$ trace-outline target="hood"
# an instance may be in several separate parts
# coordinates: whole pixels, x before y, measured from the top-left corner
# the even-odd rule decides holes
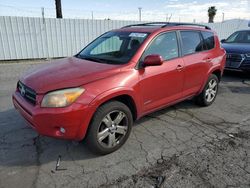
[[[221,46],[225,49],[227,53],[238,53],[243,54],[250,53],[250,44],[248,43],[223,43]]]
[[[120,72],[119,65],[103,64],[81,59],[73,57],[69,57],[71,58],[66,58],[53,61],[47,64],[30,71],[26,74],[19,80],[29,87],[33,89],[38,93],[42,94],[50,91],[65,88],[73,87],[77,87],[87,83],[113,75]]]

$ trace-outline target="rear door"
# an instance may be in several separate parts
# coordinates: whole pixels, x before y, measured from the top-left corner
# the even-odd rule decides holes
[[[203,52],[204,48],[203,39],[200,31],[186,30],[188,31],[181,31],[179,32],[181,41],[181,46],[182,56],[184,63],[185,68],[184,71],[184,78],[183,95],[184,97],[192,95],[198,92],[202,85],[204,81],[204,77],[205,77],[208,70],[208,66],[207,64],[210,59],[207,56],[207,54]]]

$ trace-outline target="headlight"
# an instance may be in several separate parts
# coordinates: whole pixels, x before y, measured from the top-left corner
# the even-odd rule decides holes
[[[250,53],[246,54],[246,57],[249,58],[250,58]]]
[[[44,96],[43,101],[42,99],[41,107],[64,107],[69,105],[73,103],[85,90],[84,88],[70,88],[68,89],[64,89],[50,92]]]

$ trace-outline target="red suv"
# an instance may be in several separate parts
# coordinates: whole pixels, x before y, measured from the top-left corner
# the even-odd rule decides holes
[[[194,24],[180,23],[169,23],[156,22],[128,26],[107,32],[96,39],[73,57],[57,60],[24,76],[18,81],[16,90],[12,97],[14,105],[33,128],[42,135],[79,141],[86,137],[88,147],[99,154],[106,154],[114,151],[123,145],[129,136],[134,121],[139,118],[154,111],[190,98],[195,97],[197,103],[203,106],[207,106],[213,103],[218,91],[218,85],[224,69],[225,61],[225,51],[221,48],[217,35],[206,26]]]

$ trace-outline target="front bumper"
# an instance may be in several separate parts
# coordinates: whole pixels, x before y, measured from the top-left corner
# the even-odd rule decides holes
[[[83,124],[85,119],[84,115],[87,115],[87,106],[82,106],[84,105],[78,103],[74,103],[68,107],[60,108],[41,108],[40,105],[34,105],[25,100],[17,90],[13,95],[12,98],[14,106],[27,121],[32,128],[42,135],[58,138],[74,140],[81,140],[84,136],[78,133],[83,132],[85,133],[88,126]],[[65,133],[60,132],[61,127],[65,129]]]

